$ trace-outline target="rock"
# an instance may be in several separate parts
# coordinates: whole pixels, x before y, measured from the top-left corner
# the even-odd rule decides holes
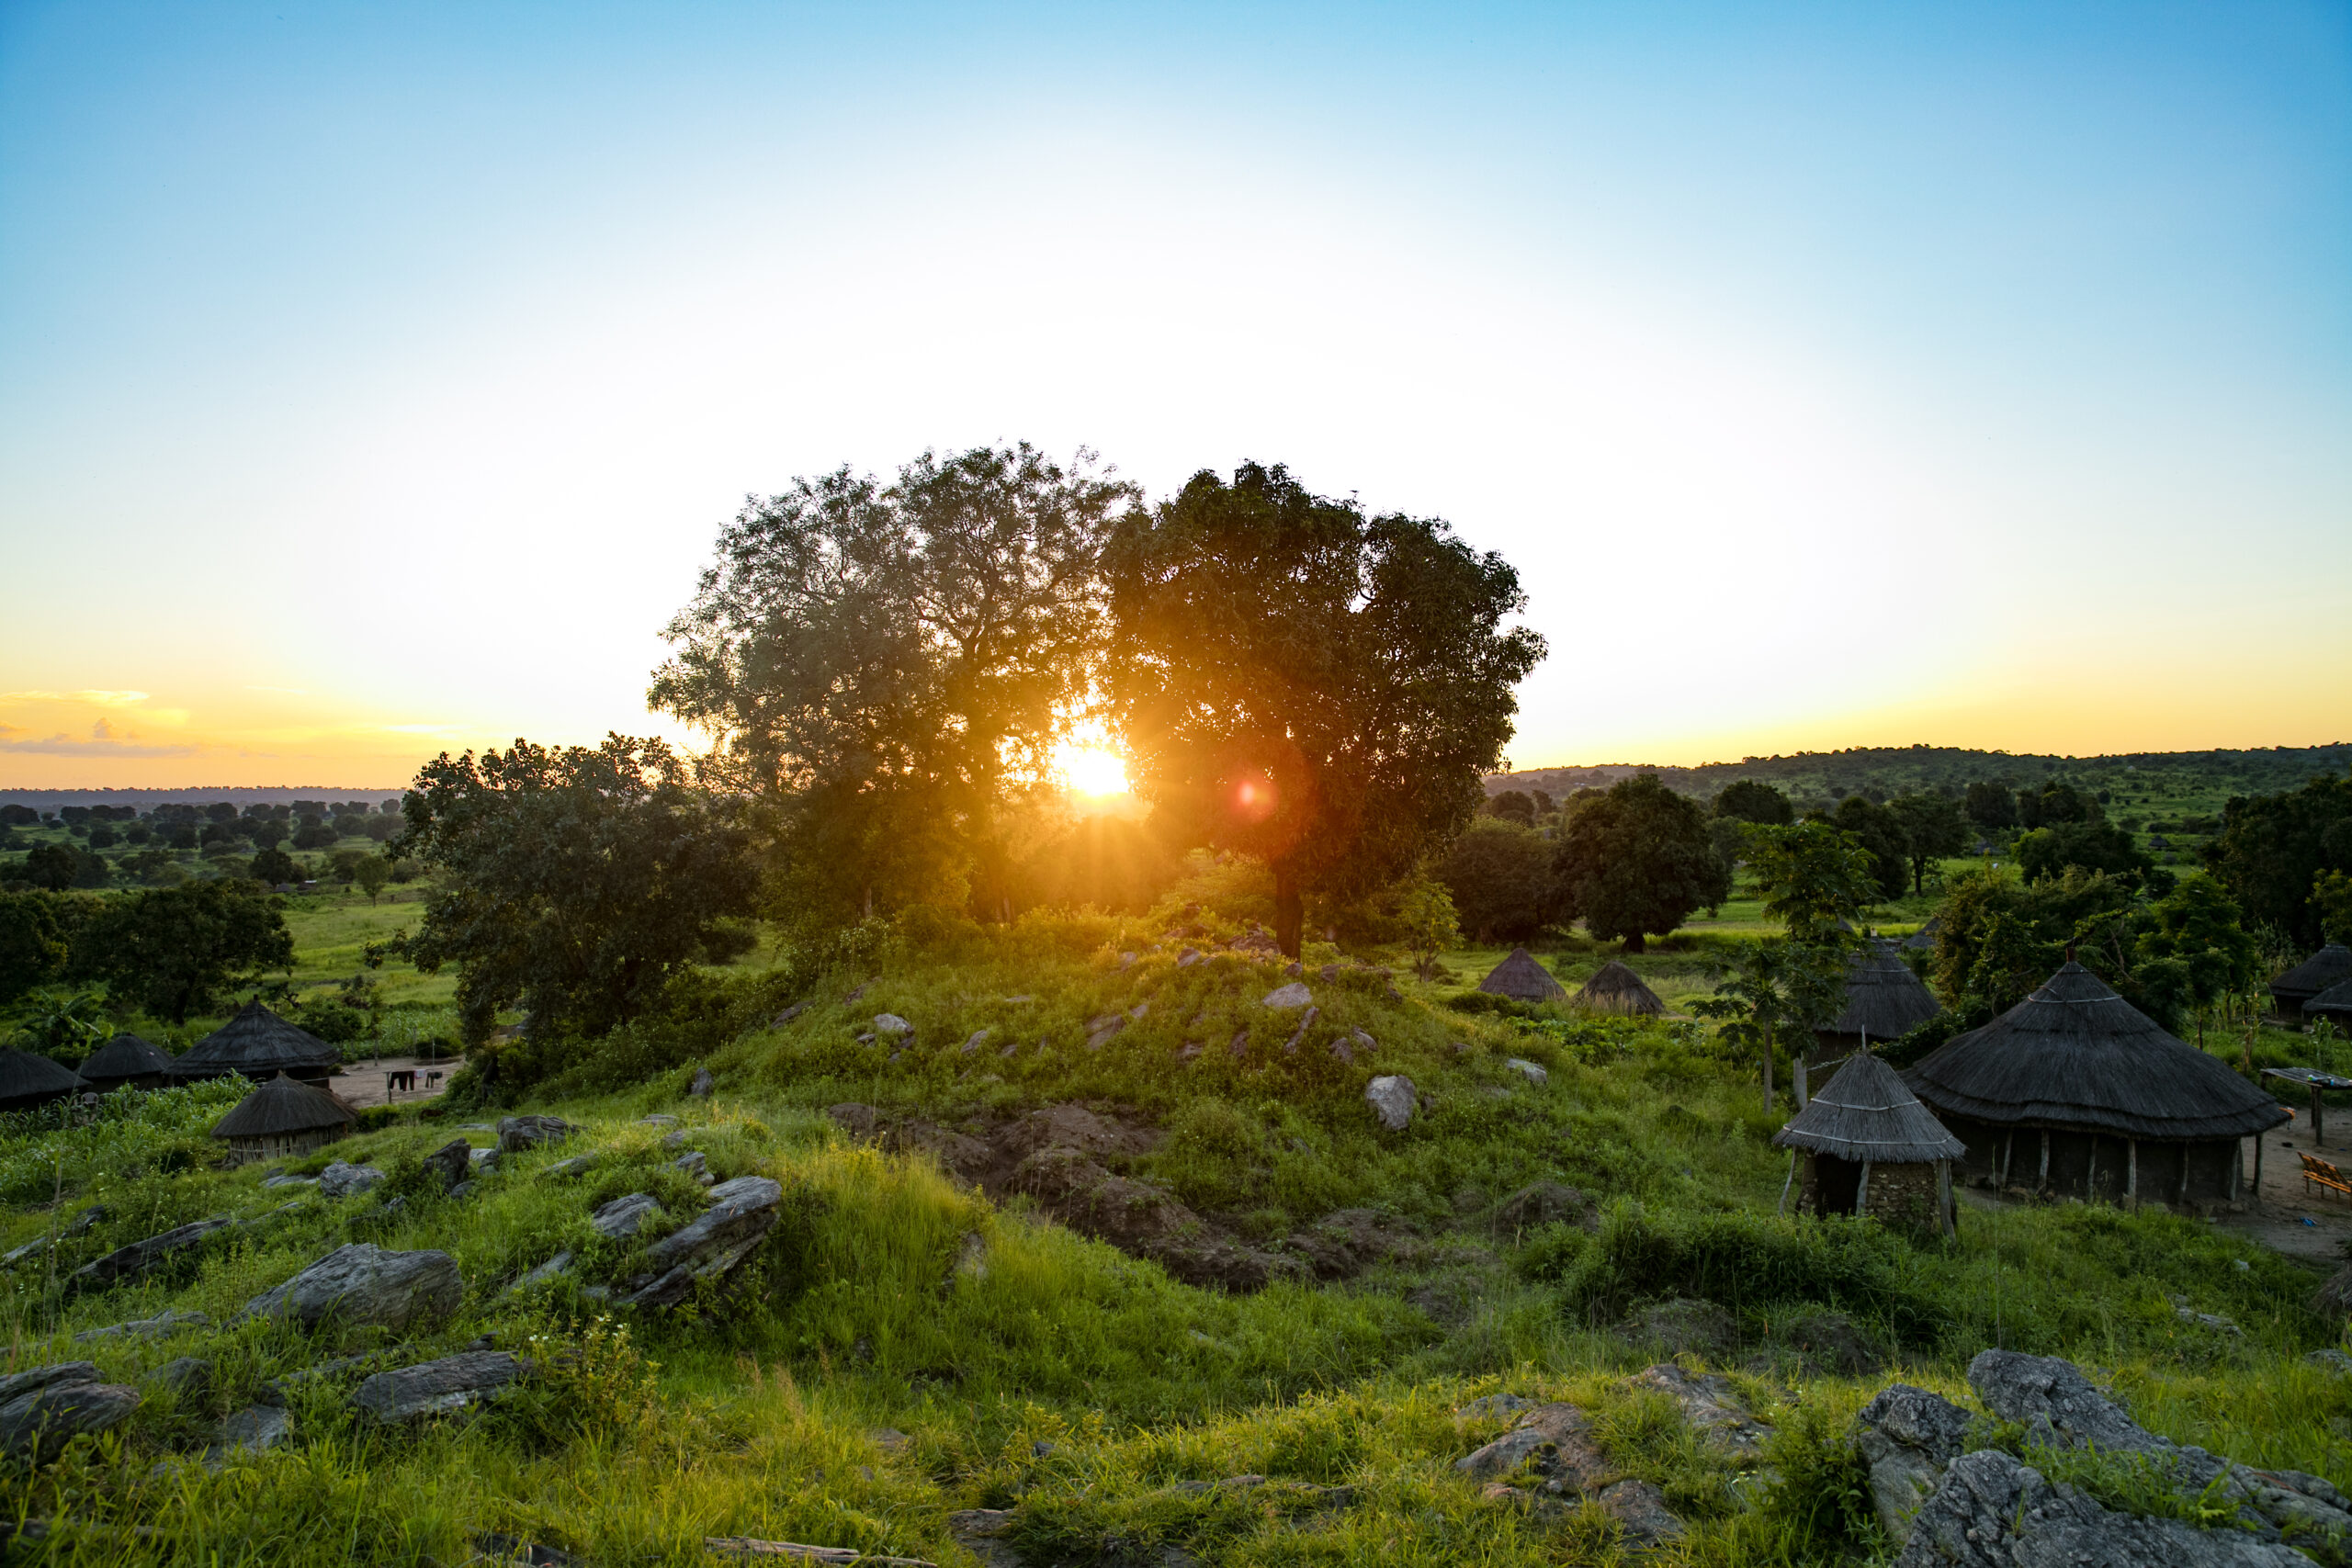
[[[375,1422],[388,1425],[458,1411],[492,1396],[531,1371],[530,1363],[505,1351],[467,1351],[443,1359],[369,1376],[352,1395],[353,1404]]]
[[[528,1115],[503,1119],[498,1124],[498,1152],[503,1154],[515,1153],[561,1141],[576,1131],[573,1125],[558,1117],[544,1115]]]
[[[1763,1442],[1772,1427],[1752,1416],[1741,1404],[1728,1380],[1718,1374],[1695,1375],[1672,1363],[1661,1363],[1649,1367],[1628,1381],[1633,1387],[1661,1393],[1677,1403],[1687,1424],[1707,1440],[1740,1461],[1759,1458]]]
[[[469,1178],[472,1167],[472,1146],[467,1140],[458,1139],[446,1145],[424,1158],[424,1166],[440,1177],[444,1189],[453,1188]]]
[[[477,1183],[470,1179],[460,1182],[448,1190],[447,1195],[454,1200],[462,1200],[469,1195],[475,1190]]]
[[[1652,1483],[1636,1479],[1624,1479],[1600,1489],[1593,1498],[1600,1508],[1617,1521],[1626,1541],[1640,1549],[1653,1548],[1683,1536],[1684,1524],[1667,1507],[1663,1492]]]
[[[639,1119],[639,1124],[668,1129],[676,1127],[680,1124],[678,1117],[666,1113],[650,1113]]]
[[[1086,1049],[1098,1052],[1112,1038],[1125,1027],[1129,1021],[1124,1013],[1115,1013],[1090,1020],[1087,1025]]]
[[[448,1254],[435,1250],[394,1251],[358,1242],[339,1248],[280,1285],[248,1303],[235,1321],[262,1317],[289,1318],[310,1330],[331,1319],[342,1326],[378,1325],[398,1332],[447,1317],[458,1311],[465,1289],[458,1266]]]
[[[1968,1365],[1967,1380],[1987,1409],[2003,1419],[2025,1425],[2028,1441],[2060,1448],[2091,1447],[2109,1451],[2156,1452],[2172,1445],[2143,1428],[2064,1359],[1988,1348],[1979,1353]]]
[[[1311,992],[1305,984],[1295,981],[1281,987],[1267,994],[1261,1000],[1261,1006],[1279,1010],[1294,1010],[1308,1006],[1312,1000]]]
[[[1677,1298],[1643,1307],[1627,1321],[1624,1331],[1634,1339],[1657,1342],[1670,1354],[1693,1353],[1720,1363],[1738,1348],[1738,1329],[1731,1313],[1717,1303],[1694,1298]]]
[[[301,1177],[281,1174],[266,1177],[261,1184],[264,1189],[272,1190],[291,1187],[317,1187],[319,1179],[313,1177]]]
[[[1365,1208],[1335,1211],[1284,1238],[1283,1246],[1303,1258],[1320,1280],[1347,1279],[1375,1264],[1414,1258],[1423,1250],[1421,1239],[1408,1226]]]
[[[2304,1362],[2341,1375],[2352,1372],[2352,1354],[2331,1348],[2308,1352],[2302,1359]]]
[[[873,982],[869,980],[853,988],[842,998],[842,1005],[852,1005],[863,999],[868,988]]]
[[[1577,1190],[1556,1182],[1542,1181],[1522,1188],[1507,1199],[1496,1214],[1495,1227],[1499,1232],[1519,1233],[1544,1224],[1584,1222],[1590,1213],[1591,1202]]]
[[[1236,1031],[1229,1043],[1228,1051],[1230,1055],[1237,1058],[1246,1055],[1248,1042],[1248,1031],[1246,1027]]]
[[[101,1287],[141,1276],[170,1255],[197,1246],[234,1224],[231,1215],[210,1217],[162,1233],[104,1256],[76,1270],[68,1280],[69,1287],[76,1289]]]
[[[775,1015],[771,1021],[771,1027],[781,1028],[789,1024],[804,1013],[808,1004],[804,1001],[788,1006]]]
[[[600,1235],[611,1239],[620,1239],[633,1235],[650,1219],[661,1212],[660,1201],[650,1194],[639,1191],[612,1200],[594,1212],[590,1218],[591,1226]]]
[[[21,1262],[36,1258],[47,1250],[50,1245],[50,1238],[46,1235],[40,1235],[0,1257],[0,1267],[12,1269]]]
[[[1941,1483],[1947,1468],[1965,1449],[1972,1419],[1968,1412],[1934,1393],[1898,1382],[1882,1391],[1857,1415],[1853,1433],[1855,1445],[1867,1465],[1872,1505],[1889,1540],[1899,1547],[1908,1540],[1913,1517]]]
[[[692,1177],[703,1185],[709,1186],[714,1179],[707,1171],[706,1155],[697,1149],[683,1155],[671,1162],[672,1168],[678,1169]]]
[[[1018,1517],[1011,1510],[989,1509],[967,1509],[950,1513],[945,1522],[949,1535],[985,1568],[1023,1568],[1023,1561],[1004,1539],[1011,1534]]]
[[[567,1272],[572,1260],[573,1254],[568,1249],[563,1249],[518,1278],[508,1286],[504,1294],[511,1295],[526,1293],[553,1280]]]
[[[715,1082],[712,1075],[707,1067],[698,1066],[688,1087],[687,1092],[691,1097],[707,1100],[714,1093]]]
[[[984,1027],[974,1032],[960,1047],[960,1055],[970,1055],[985,1043],[992,1032],[988,1028]]]
[[[1518,1072],[1533,1086],[1542,1087],[1548,1083],[1548,1071],[1538,1063],[1517,1057],[1510,1057],[1506,1060],[1506,1066]]]
[[[2176,1305],[2176,1316],[2180,1320],[2220,1332],[2234,1336],[2242,1336],[2243,1330],[2232,1320],[2224,1316],[2199,1312],[2185,1303]]]
[[[146,1338],[159,1338],[187,1328],[209,1326],[210,1320],[203,1312],[165,1312],[151,1319],[135,1320],[81,1332],[74,1336],[76,1344],[117,1337],[130,1336]]]
[[[470,1168],[477,1171],[496,1168],[500,1162],[500,1153],[495,1149],[471,1148],[468,1156]]]
[[[1301,1016],[1298,1025],[1284,1045],[1283,1050],[1286,1055],[1295,1054],[1319,1016],[1319,1007],[1309,1006]]]
[[[1188,968],[1203,961],[1204,956],[1198,949],[1189,946],[1181,951],[1176,959],[1176,965],[1181,968]]]
[[[2072,1488],[2052,1488],[2038,1472],[1996,1449],[1963,1454],[1951,1461],[1941,1483],[1919,1509],[1895,1568],[2309,1568],[2311,1560],[2291,1548],[2230,1529],[2199,1529],[2175,1519],[2136,1517],[2109,1510]]]
[[[1355,1058],[1350,1039],[1343,1037],[1333,1040],[1329,1048],[1329,1055],[1335,1060],[1344,1065],[1352,1065]]]
[[[684,1299],[695,1279],[725,1274],[750,1254],[775,1225],[783,1190],[778,1183],[767,1178],[746,1175],[710,1189],[710,1206],[701,1217],[649,1247],[643,1264],[654,1277],[627,1298],[629,1304],[640,1307],[671,1306]]]
[[[553,1163],[544,1168],[541,1175],[555,1178],[567,1178],[582,1173],[594,1163],[595,1157],[593,1154],[568,1157]]]
[[[894,1013],[885,1012],[873,1017],[873,1025],[876,1034],[896,1038],[907,1036],[914,1032],[913,1025],[906,1019]]]
[[[184,1402],[201,1400],[209,1390],[212,1374],[212,1364],[209,1359],[196,1357],[182,1357],[164,1363],[147,1375],[149,1382]]]
[[[319,1190],[323,1196],[337,1199],[369,1190],[386,1179],[386,1173],[372,1167],[356,1166],[341,1161],[330,1163],[319,1177]]]
[[[882,1427],[868,1432],[868,1438],[887,1453],[896,1454],[903,1451],[911,1446],[912,1440],[907,1434],[895,1428]]]
[[[872,1106],[855,1102],[846,1102],[828,1107],[825,1115],[852,1137],[861,1140],[873,1139],[877,1130],[877,1113]]]
[[[661,1141],[661,1147],[667,1149],[673,1149],[684,1146],[686,1135],[681,1131],[673,1131],[665,1135]]]
[[[78,1238],[91,1231],[109,1213],[105,1206],[94,1204],[81,1211],[61,1234],[67,1239]]]
[[[1516,1395],[1499,1393],[1472,1400],[1455,1411],[1456,1420],[1483,1420],[1508,1417],[1534,1407],[1536,1402]]]
[[[108,1430],[131,1416],[141,1401],[138,1392],[129,1387],[100,1382],[96,1364],[85,1361],[51,1364],[0,1378],[0,1452],[29,1458],[34,1464],[47,1463],[75,1436]]]
[[[1600,1483],[1613,1469],[1590,1438],[1589,1421],[1576,1405],[1554,1403],[1536,1405],[1524,1411],[1506,1433],[1454,1462],[1454,1471],[1473,1479],[1499,1479],[1528,1466],[1545,1479],[1554,1493],[1581,1493]]]
[[[1785,1325],[1780,1337],[1809,1368],[1844,1377],[1872,1376],[1885,1370],[1887,1355],[1877,1340],[1845,1314],[1830,1311],[1815,1311],[1804,1314]]]
[[[1409,1125],[1417,1102],[1415,1087],[1409,1078],[1401,1075],[1387,1075],[1373,1077],[1364,1092],[1364,1100],[1372,1107],[1385,1129],[1400,1132]]]
[[[218,1427],[214,1442],[206,1450],[205,1458],[216,1461],[239,1452],[264,1452],[292,1439],[292,1425],[289,1414],[283,1407],[257,1404],[227,1416]]]

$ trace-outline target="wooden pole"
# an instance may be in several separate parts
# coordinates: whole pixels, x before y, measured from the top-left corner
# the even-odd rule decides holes
[[[2258,1131],[2255,1135],[2254,1186],[2253,1201],[2254,1206],[2258,1209],[2261,1204],[2261,1179],[2263,1161],[2263,1134]]]
[[[2176,1206],[2186,1207],[2189,1179],[2190,1158],[2190,1145],[2185,1142],[2180,1145],[2181,1157],[2181,1173]]]
[[[1792,1146],[1789,1170],[1786,1177],[1777,1213],[1784,1215],[1799,1156],[1796,1149]]]
[[[2136,1207],[2137,1168],[2136,1154],[2136,1137],[2129,1137],[2127,1141],[2127,1176],[2126,1197],[2128,1201]]]
[[[2095,1133],[2090,1137],[2089,1162],[2086,1177],[2085,1196],[2087,1199],[2096,1197],[2096,1179],[2098,1136]]]
[[[1854,1213],[1859,1217],[1867,1214],[1867,1198],[1871,1162],[1866,1159],[1861,1164],[1861,1168],[1858,1181],[1858,1190]]]
[[[1793,1065],[1793,1092],[1795,1108],[1799,1111],[1804,1110],[1808,1102],[1808,1067],[1804,1054],[1800,1052],[1795,1058]]]
[[[2013,1162],[2014,1128],[2010,1128],[2005,1135],[2000,1165],[1999,1186],[2004,1189],[2009,1186]]]
[[[2047,1190],[2050,1149],[2050,1131],[2045,1127],[2041,1130],[2041,1143],[2040,1162],[2036,1190],[2038,1195]]]
[[[1938,1183],[1938,1213],[1939,1235],[1949,1236],[1954,1234],[1952,1208],[1952,1189],[1951,1178],[1951,1162],[1947,1159],[1939,1159],[1937,1163]]]

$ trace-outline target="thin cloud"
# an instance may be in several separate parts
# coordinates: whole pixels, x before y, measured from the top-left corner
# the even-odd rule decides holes
[[[199,748],[193,745],[163,746],[132,744],[112,739],[77,739],[61,732],[44,739],[24,740],[0,739],[0,751],[23,754],[119,758],[157,758],[196,755]]]
[[[150,694],[142,692],[86,689],[74,691],[32,690],[0,693],[0,703],[62,702],[107,706],[128,706],[148,700]]]

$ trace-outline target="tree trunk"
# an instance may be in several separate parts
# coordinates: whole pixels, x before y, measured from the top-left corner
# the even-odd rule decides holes
[[[1272,866],[1275,881],[1275,939],[1280,952],[1283,956],[1294,959],[1300,958],[1303,929],[1303,897],[1295,874],[1286,862],[1276,862]]]
[[[1621,951],[1627,954],[1638,954],[1645,952],[1645,938],[1643,932],[1637,931],[1627,933],[1623,939]]]

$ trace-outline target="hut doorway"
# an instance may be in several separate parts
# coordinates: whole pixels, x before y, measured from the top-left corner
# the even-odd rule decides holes
[[[1816,1153],[1814,1157],[1816,1211],[1823,1214],[1853,1214],[1859,1199],[1862,1165],[1834,1155]]]

